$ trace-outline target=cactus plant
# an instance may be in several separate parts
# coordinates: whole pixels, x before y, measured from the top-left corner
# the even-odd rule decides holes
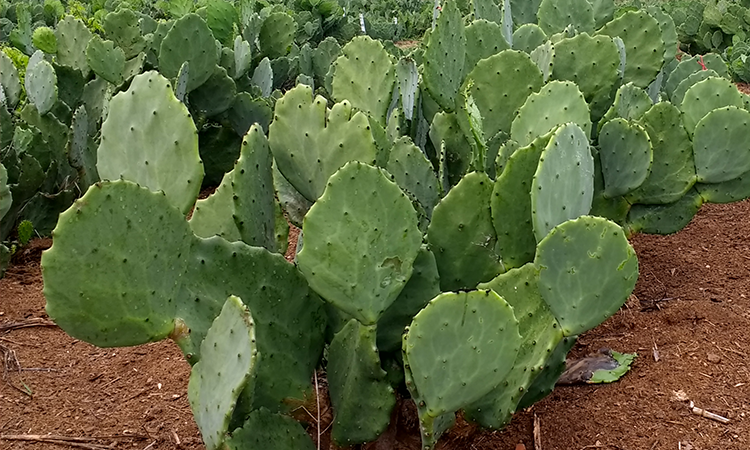
[[[95,34],[86,46],[86,59],[90,69],[100,77],[115,85],[120,85],[124,80],[125,58],[125,54],[121,48],[116,46],[113,41],[104,41]]]
[[[203,172],[198,153],[198,141],[195,126],[185,106],[175,98],[167,80],[156,72],[151,71],[135,77],[128,90],[115,96],[111,101],[109,114],[102,126],[102,138],[97,153],[97,169],[102,179],[116,180],[122,177],[142,184],[153,190],[163,190],[176,207],[186,214],[191,208],[200,188]]]
[[[195,14],[187,14],[176,21],[167,33],[161,43],[158,58],[159,70],[168,78],[176,78],[184,62],[188,62],[190,67],[190,74],[186,92],[189,92],[206,82],[213,73],[219,60],[214,37],[204,20]]]
[[[435,28],[432,32],[424,56],[423,77],[425,87],[441,108],[449,112],[456,108],[456,99],[464,76],[466,52],[465,42],[466,42],[465,32],[460,12],[454,0],[449,0],[444,3]]]
[[[57,100],[58,95],[57,78],[54,69],[50,63],[43,59],[43,55],[41,51],[37,51],[29,60],[29,64],[27,68],[25,80],[25,87],[27,95],[42,116],[49,112],[52,108]]]

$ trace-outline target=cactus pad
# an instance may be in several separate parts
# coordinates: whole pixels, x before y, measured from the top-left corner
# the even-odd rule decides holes
[[[369,36],[361,36],[353,39],[342,49],[342,54],[335,62],[332,84],[334,100],[339,101],[348,100],[357,109],[365,112],[384,126],[396,79],[395,68],[390,59],[389,55],[379,41],[372,40]]]
[[[153,190],[163,190],[171,202],[186,215],[197,198],[203,176],[203,170],[198,151],[198,138],[195,126],[185,105],[176,99],[167,80],[153,70],[135,77],[127,91],[119,93],[110,101],[108,118],[102,125],[102,138],[97,154],[97,168],[102,179],[116,180],[122,178],[134,181]]]
[[[497,23],[482,19],[476,20],[466,27],[465,31],[466,39],[466,73],[469,73],[475,66],[478,61],[501,52],[510,48],[507,41],[503,38],[501,26]]]
[[[594,31],[595,25],[594,12],[591,3],[587,0],[542,0],[537,13],[540,28],[548,35],[559,33],[571,25],[577,32],[584,33],[590,33]]]
[[[227,439],[225,443],[229,450],[241,450],[262,448],[266,450],[314,450],[315,446],[300,423],[288,416],[271,412],[264,407],[251,412],[245,420],[241,427],[233,431],[231,438]]]
[[[412,265],[420,248],[421,234],[417,227],[417,216],[407,196],[392,182],[384,171],[358,162],[350,162],[332,176],[323,195],[313,206],[305,217],[303,227],[304,247],[297,257],[299,267],[313,289],[325,299],[367,325],[375,324],[382,313],[396,298],[412,274]]]
[[[742,95],[731,81],[724,78],[708,78],[693,85],[686,91],[680,106],[683,116],[683,121],[686,129],[692,136],[699,121],[703,118],[710,112],[718,108],[722,108],[728,106],[734,106],[738,108],[743,108],[744,106]]]
[[[551,131],[560,125],[572,122],[578,125],[588,138],[591,132],[591,122],[589,108],[583,95],[574,83],[567,81],[550,81],[537,93],[531,94],[515,116],[511,128],[511,138],[517,141],[522,146],[528,145],[535,139]]]
[[[42,257],[48,314],[70,335],[102,347],[135,345],[163,339],[172,333],[179,289],[179,281],[187,263],[174,255],[187,255],[190,245],[190,230],[178,210],[171,206],[163,194],[150,192],[128,181],[116,181],[92,186],[83,197],[62,214],[53,234],[54,244]],[[101,284],[94,280],[107,280]]]
[[[629,233],[633,234],[639,232],[666,235],[675,233],[687,226],[703,204],[703,199],[697,190],[692,188],[676,202],[662,205],[633,205],[628,215],[626,225]]]
[[[57,79],[54,68],[50,63],[43,59],[43,53],[39,50],[30,58],[25,77],[25,86],[27,95],[29,99],[37,109],[42,116],[51,110],[57,101],[58,95]]]
[[[315,201],[323,192],[329,177],[347,162],[353,160],[374,164],[378,151],[375,145],[367,118],[363,113],[355,113],[349,102],[336,103],[331,110],[327,110],[327,101],[319,96],[313,99],[311,87],[304,85],[299,85],[286,93],[276,104],[274,119],[269,128],[269,144],[280,171],[294,187],[310,201]]]
[[[124,80],[125,55],[122,49],[115,46],[114,42],[110,41],[104,41],[95,34],[86,46],[86,56],[89,67],[99,76],[109,82],[115,85],[120,85]]]
[[[667,101],[656,104],[641,117],[640,122],[648,133],[653,149],[653,159],[649,175],[639,188],[627,195],[628,200],[632,203],[656,204],[674,202],[684,195],[695,182],[695,169],[692,144],[684,127],[680,111]]]
[[[554,227],[566,221],[589,213],[593,198],[594,164],[587,137],[576,124],[568,124],[557,129],[542,154],[531,187],[532,224],[537,242],[541,241]]]
[[[425,87],[441,108],[449,112],[453,111],[456,106],[456,97],[463,81],[465,66],[466,51],[465,44],[466,40],[464,27],[461,15],[455,0],[449,0],[444,3],[435,28],[432,32],[424,56],[424,66],[423,78]]]
[[[176,21],[161,42],[159,54],[159,69],[167,78],[176,79],[184,62],[189,62],[189,79],[187,87],[187,92],[194,90],[205,82],[213,74],[219,59],[216,47],[216,42],[206,22],[196,14],[187,14]]]
[[[541,294],[560,324],[565,336],[576,335],[595,327],[617,311],[625,302],[635,286],[638,275],[638,263],[635,252],[628,242],[624,232],[619,226],[603,218],[584,216],[557,226],[539,245],[535,262],[541,269],[539,281]]]
[[[649,137],[644,128],[636,123],[632,123],[624,119],[616,118],[604,124],[599,134],[599,154],[604,184],[604,195],[609,198],[625,195],[640,186],[649,174],[653,153]]]
[[[541,90],[543,82],[541,72],[528,55],[523,52],[512,50],[506,50],[478,62],[476,66],[467,77],[470,84],[470,92],[482,117],[483,130],[486,136],[494,136],[501,131],[510,134],[514,115],[530,95]]]
[[[472,172],[464,177],[443,199],[434,210],[427,234],[427,240],[435,256],[440,276],[440,283],[442,291],[450,291],[464,289],[474,289],[478,283],[488,281],[504,271],[502,262],[496,248],[497,236],[492,223],[490,204],[493,183],[484,172]]]
[[[196,423],[200,430],[207,450],[215,450],[222,448],[228,429],[231,416],[241,391],[254,380],[258,353],[256,344],[255,327],[251,313],[238,297],[230,296],[226,301],[220,313],[213,323],[201,345],[202,359],[193,366],[188,385],[189,399]]]
[[[502,382],[512,368],[521,344],[517,321],[511,308],[506,301],[491,290],[440,294],[415,316],[404,338],[404,363],[408,366],[419,399],[425,403],[425,413],[431,417],[436,417],[459,409],[479,399]]]
[[[331,436],[339,445],[350,445],[374,441],[388,426],[396,400],[393,390],[385,379],[386,373],[382,368],[376,346],[376,325],[364,326],[355,319],[351,319],[334,337],[329,347],[327,371],[331,401],[335,414]]]
[[[696,126],[693,140],[693,144],[697,181],[705,183],[718,183],[731,180],[750,170],[750,142],[747,138],[750,124],[750,112],[733,106],[728,106],[713,110],[700,120]]]

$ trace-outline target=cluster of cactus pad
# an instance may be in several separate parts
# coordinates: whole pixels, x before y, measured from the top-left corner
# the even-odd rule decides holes
[[[173,338],[192,365],[188,396],[207,448],[314,448],[302,425],[290,415],[313,398],[312,373],[324,365],[334,414],[331,436],[341,446],[373,441],[387,428],[399,392],[417,404],[423,447],[432,449],[458,413],[485,427],[502,429],[514,414],[551,393],[575,338],[613,315],[632,293],[638,274],[637,258],[626,237],[634,232],[673,233],[685,226],[704,202],[728,202],[750,197],[749,100],[727,80],[727,67],[716,54],[676,60],[675,23],[659,10],[632,10],[616,16],[613,2],[605,0],[474,1],[467,16],[453,0],[445,0],[433,30],[409,53],[361,35],[342,47],[332,39],[297,48],[284,12],[233,10],[242,26],[236,37],[224,19],[231,10],[220,7],[158,23],[123,9],[103,17],[104,36],[95,36],[79,19],[63,18],[53,38],[41,31],[33,42],[23,89],[8,59],[0,54],[1,114],[9,114],[25,91],[28,101],[11,139],[18,163],[0,169],[0,218],[11,211],[33,156],[42,143],[69,157],[69,175],[88,180],[86,193],[61,214],[42,262],[48,313],[69,335],[103,347],[134,345]],[[302,228],[293,264],[284,260],[289,221]],[[218,188],[206,199],[196,200],[201,186],[210,177]],[[274,89],[296,79],[295,86],[283,93]]]

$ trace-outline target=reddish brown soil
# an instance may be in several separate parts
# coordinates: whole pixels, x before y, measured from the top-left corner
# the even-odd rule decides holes
[[[580,356],[604,347],[640,354],[631,372],[612,385],[558,387],[550,397],[517,415],[503,432],[482,431],[462,422],[441,440],[441,449],[514,449],[520,442],[533,449],[533,418],[538,417],[542,450],[573,450],[597,448],[621,450],[678,449],[750,449],[750,372],[748,358],[750,351],[750,269],[750,201],[735,204],[706,206],[686,229],[674,236],[637,236],[632,240],[640,259],[641,278],[629,304],[599,327],[581,338],[572,353]],[[4,361],[0,386],[0,449],[45,449],[77,448],[70,442],[60,445],[9,440],[7,435],[46,435],[97,439],[77,443],[78,448],[100,448],[112,444],[119,449],[203,449],[185,394],[189,369],[176,346],[167,341],[134,348],[100,349],[68,337],[61,330],[36,319],[46,319],[38,259],[41,249],[50,242],[36,242],[11,268],[0,284],[0,347]],[[412,408],[404,402],[394,423],[398,425],[377,443],[366,447],[375,449],[418,448],[419,439]],[[727,425],[691,413],[686,403],[672,399],[676,391],[683,391],[697,406],[731,419]],[[323,401],[322,430],[331,418]],[[30,328],[1,328],[13,324],[30,324]],[[331,448],[324,436],[321,448]],[[310,427],[311,435],[317,436],[317,426]]]

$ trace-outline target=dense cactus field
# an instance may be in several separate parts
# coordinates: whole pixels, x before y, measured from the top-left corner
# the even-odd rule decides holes
[[[256,1],[62,3],[50,1],[1,3],[0,104],[0,241],[7,261],[18,224],[25,220],[54,241],[42,260],[47,313],[69,335],[101,347],[131,346],[172,338],[192,366],[187,394],[206,448],[313,448],[313,443],[291,413],[313,395],[312,373],[324,369],[334,414],[331,436],[338,445],[363,444],[377,439],[388,428],[399,392],[416,403],[423,449],[433,448],[460,414],[483,428],[503,429],[517,412],[548,396],[565,366],[565,356],[579,337],[618,311],[632,293],[639,275],[638,258],[627,238],[637,233],[673,234],[685,227],[704,203],[729,203],[750,197],[750,97],[738,91],[721,54],[678,55],[679,25],[659,7],[618,9],[612,0],[444,1],[429,7],[431,24],[423,20],[424,3],[404,4],[404,16],[427,28],[415,45],[403,46],[369,32],[364,7],[323,1],[288,4]],[[285,260],[290,225],[301,229],[292,264]],[[198,200],[202,187],[213,193]]]

